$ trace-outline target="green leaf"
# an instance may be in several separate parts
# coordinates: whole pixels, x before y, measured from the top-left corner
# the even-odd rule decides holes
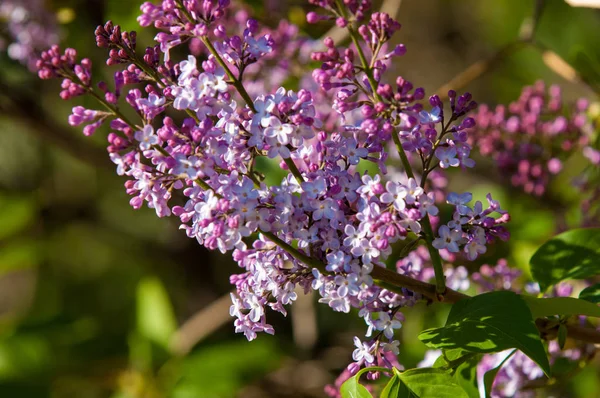
[[[372,396],[369,392],[364,386],[360,384],[358,379],[359,375],[350,378],[343,383],[340,389],[340,391],[342,398],[372,398]]]
[[[555,315],[561,315],[565,316],[576,315],[583,315],[595,317],[600,317],[600,306],[585,300],[569,297],[536,298],[531,296],[523,295],[521,296],[529,307],[533,317],[537,318]]]
[[[408,391],[401,381],[397,375],[394,375],[389,381],[385,387],[380,394],[380,398],[390,398],[409,397],[406,394]],[[405,395],[401,395],[402,392]]]
[[[432,368],[444,368],[444,370],[455,369],[454,373],[454,377],[456,380],[463,388],[470,398],[479,398],[479,393],[477,381],[477,365],[481,359],[481,355],[475,355],[471,352],[461,349],[455,349],[451,350],[446,350],[443,355],[437,358]],[[453,366],[453,363],[458,364]]]
[[[454,374],[454,378],[467,394],[469,398],[480,398],[477,380],[477,365],[481,359],[481,355],[477,355],[471,357],[457,367]]]
[[[170,373],[174,377],[172,394],[168,394],[168,398],[229,397],[237,396],[244,386],[260,381],[268,374],[281,367],[283,355],[275,338],[270,336],[263,336],[264,338],[255,340],[249,345],[247,341],[239,340],[226,340],[216,344],[201,345],[185,357],[175,361],[170,361],[173,367],[167,370],[165,365],[165,376]]]
[[[177,327],[176,321],[172,306],[168,295],[162,283],[158,278],[152,277],[148,277],[140,281],[137,290],[137,325],[138,331],[141,335],[158,344],[168,351],[171,338]]]
[[[469,396],[453,377],[447,372],[443,370],[434,368],[423,368],[419,369],[412,369],[401,373],[397,373],[400,379],[414,395],[419,398],[427,398],[431,397],[442,398],[469,398]]]
[[[497,374],[503,366],[516,351],[515,350],[507,356],[497,367],[488,371],[484,375],[484,380],[485,398],[491,398],[491,394],[493,383]]]
[[[556,236],[542,245],[531,258],[530,263],[532,276],[540,285],[541,290],[545,291],[548,287],[567,279],[585,279],[600,274],[600,228],[586,228],[571,230]]]
[[[568,330],[567,332],[567,328],[564,324],[560,324],[559,326],[558,333],[558,340],[559,346],[561,349],[562,350],[564,348],[567,336]]]
[[[575,51],[575,58],[572,64],[585,82],[591,86],[596,90],[600,89],[600,70],[598,69],[597,62],[590,55],[586,53],[585,49],[581,48],[577,48]]]
[[[597,283],[582,290],[579,295],[579,298],[593,303],[600,303],[600,283]]]
[[[530,310],[524,300],[515,293],[507,291],[498,291],[483,294],[467,299],[462,300],[454,304],[444,327],[426,330],[419,335],[419,339],[430,347],[446,350],[460,348],[473,352],[484,353],[498,352],[511,348],[518,348],[540,366],[548,376],[550,368],[544,347],[541,341]]]
[[[359,383],[360,377],[365,373],[373,371],[385,372],[389,373],[396,372],[396,369],[391,370],[387,368],[374,366],[372,367],[364,368],[357,372],[357,374],[343,383],[340,390],[343,398],[368,398],[372,396],[364,386]]]

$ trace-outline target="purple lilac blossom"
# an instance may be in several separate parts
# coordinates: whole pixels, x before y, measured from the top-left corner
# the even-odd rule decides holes
[[[509,176],[512,184],[533,195],[540,196],[546,191],[551,178],[562,170],[564,160],[572,153],[583,150],[585,154],[591,154],[593,150],[589,146],[591,129],[586,112],[588,108],[588,101],[582,98],[570,107],[571,112],[566,113],[560,87],[554,84],[547,89],[544,82],[539,81],[535,85],[524,88],[519,99],[506,106],[498,105],[494,110],[486,105],[480,106],[477,113],[473,114],[477,124],[470,135],[470,143],[484,156],[490,156],[503,175]]]
[[[325,51],[312,51],[312,43],[295,37],[298,31],[286,23],[273,30],[262,28],[242,11],[231,14],[228,0],[164,0],[158,4],[147,2],[141,6],[140,25],[157,27],[156,45],[136,55],[136,32],[126,32],[110,21],[95,30],[97,46],[108,49],[107,65],[122,65],[111,83],[92,84],[90,60],[77,61],[75,50],[52,47],[36,62],[40,79],[63,78],[61,97],[65,100],[89,93],[100,100],[108,112],[75,107],[69,121],[73,125],[86,124],[88,135],[104,122],[110,127],[108,150],[119,174],[127,177],[125,187],[135,209],[147,204],[160,217],[174,215],[180,219],[183,232],[208,249],[231,252],[241,271],[229,278],[235,289],[230,310],[236,331],[253,341],[260,332],[275,333],[268,321],[268,309],[285,314],[300,290],[319,292],[319,301],[335,311],[347,313],[355,308],[367,326],[364,338],[354,338],[353,361],[327,393],[337,397],[339,384],[365,366],[402,367],[396,360],[401,347],[396,336],[404,319],[401,309],[414,304],[423,297],[406,289],[389,290],[377,285],[370,273],[393,259],[400,274],[427,281],[434,277],[424,231],[429,222],[440,226],[433,242],[445,261],[452,262],[460,252],[470,261],[484,253],[492,240],[509,238],[504,225],[510,217],[488,194],[486,207],[480,201],[470,205],[472,194],[445,194],[447,181],[439,168],[474,167],[468,136],[476,121],[465,115],[477,107],[470,94],[449,93],[450,109],[445,115],[440,97],[433,96],[424,102],[425,91],[399,76],[393,85],[383,82],[383,75],[394,57],[402,56],[407,49],[401,45],[386,51],[386,44],[401,25],[385,13],[369,13],[370,1],[348,0],[340,11],[335,2],[311,0],[320,12],[308,15],[309,22],[334,20],[337,25],[359,24],[357,31],[363,42],[357,46],[339,47],[329,38],[324,39]],[[272,63],[286,77],[292,71],[279,63],[292,37],[292,54],[310,53],[305,57],[322,65],[311,73],[314,80],[292,91],[267,81],[270,74],[259,70]],[[422,159],[422,174],[397,173],[388,165],[398,158],[391,142],[396,140],[411,159]],[[278,184],[269,185],[254,165],[259,156],[273,159],[289,172]],[[469,289],[467,268],[446,266],[445,275],[451,289]],[[194,40],[201,50],[176,61],[173,48]],[[416,245],[404,258],[391,259],[392,247],[399,241]],[[444,223],[438,217],[445,200],[455,207],[452,219]],[[365,51],[373,71],[369,74],[358,62]],[[371,162],[376,171],[360,173],[356,165]],[[132,108],[137,117],[133,122],[121,111],[121,106]],[[181,204],[170,203],[176,191],[185,197]],[[369,379],[378,379],[380,372],[369,372]],[[229,15],[238,22],[227,21]]]

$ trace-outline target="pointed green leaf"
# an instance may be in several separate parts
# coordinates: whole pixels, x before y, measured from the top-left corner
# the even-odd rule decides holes
[[[491,398],[491,394],[493,383],[497,374],[503,366],[516,351],[515,350],[507,356],[497,367],[492,369],[488,371],[484,374],[484,380],[485,398]]]
[[[457,302],[453,306],[444,327],[426,330],[419,335],[419,339],[430,347],[446,350],[460,348],[473,352],[484,353],[498,352],[511,348],[518,348],[538,364],[547,375],[551,371],[547,356],[528,306],[520,296],[512,292],[505,291],[487,293]]]
[[[345,381],[341,386],[340,391],[342,398],[373,398],[369,392],[364,386],[360,384],[357,376],[352,377]]]
[[[137,325],[139,334],[144,337],[168,350],[171,338],[177,327],[176,321],[172,306],[168,295],[162,283],[158,278],[152,277],[148,277],[140,281],[137,290]]]
[[[453,377],[447,372],[443,370],[434,368],[421,368],[408,370],[399,374],[399,378],[416,397],[421,398],[427,398],[431,397],[442,398],[469,398],[469,396]]]
[[[559,326],[558,333],[558,343],[561,350],[564,349],[568,331],[567,332],[567,328],[564,324],[560,324]]]
[[[531,258],[530,263],[532,276],[540,285],[542,291],[563,280],[570,279],[585,279],[600,274],[600,228],[584,228],[571,230],[558,235],[542,245]]]
[[[403,390],[403,385],[398,376],[394,375],[389,381],[380,394],[380,398],[392,398],[407,397],[406,393],[408,392],[405,387]],[[405,393],[405,395],[401,395],[401,391]]]
[[[597,283],[582,290],[580,294],[579,293],[579,298],[593,303],[600,303],[600,283]]]
[[[469,398],[480,398],[477,379],[477,368],[478,364],[481,359],[482,355],[477,355],[471,357],[456,368],[456,370],[454,374],[454,378],[467,394]]]
[[[477,380],[477,366],[483,355],[475,355],[471,352],[460,349],[455,349],[451,350],[447,350],[437,358],[432,368],[443,368],[444,370],[455,369],[454,373],[454,377],[456,380],[463,388],[470,398],[479,398],[479,394]],[[458,365],[453,366],[453,362]]]
[[[536,298],[531,296],[523,295],[521,296],[528,305],[533,317],[537,318],[555,315],[561,315],[565,316],[576,315],[583,315],[595,317],[600,317],[600,306],[585,300],[569,297]]]

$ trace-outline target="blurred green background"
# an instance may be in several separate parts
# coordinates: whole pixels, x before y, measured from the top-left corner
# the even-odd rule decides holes
[[[117,176],[104,148],[105,136],[100,131],[90,140],[65,123],[72,107],[80,102],[62,102],[57,96],[59,82],[43,82],[2,53],[0,57],[0,255],[0,398],[76,398],[323,397],[323,385],[331,383],[350,360],[353,335],[364,335],[365,326],[356,316],[334,313],[311,297],[300,299],[288,318],[269,313],[277,335],[262,335],[251,343],[233,332],[233,323],[228,314],[229,275],[239,271],[229,257],[205,250],[178,230],[177,219],[158,219],[152,209],[132,210],[123,187],[124,179]],[[399,5],[397,17],[404,27],[395,39],[406,44],[409,52],[397,62],[392,73],[402,75],[432,93],[477,60],[485,59],[516,38],[534,9],[534,0],[406,0],[393,2]],[[569,182],[584,168],[581,158],[574,157],[541,202],[509,187],[483,158],[474,172],[451,174],[452,190],[472,190],[479,199],[490,190],[512,214],[511,243],[495,246],[476,264],[469,265],[470,269],[506,256],[511,264],[527,271],[528,258],[536,247],[556,232],[578,224],[578,198]],[[570,7],[562,0],[547,0],[537,31],[538,40],[576,68],[590,82],[600,82],[600,14],[597,10]],[[561,84],[567,100],[585,96],[595,101],[597,96],[587,86],[567,81],[553,70],[537,48],[523,47],[496,61],[487,73],[466,85],[479,103],[505,103],[517,98],[523,86],[540,79]],[[96,76],[108,79],[113,70],[103,67],[106,52],[94,46],[93,27],[110,19],[128,29],[136,29],[139,0],[55,0],[45,2],[60,18],[63,44],[94,60]],[[421,305],[407,311],[401,346],[401,363],[412,367],[421,359],[426,348],[415,337],[423,328],[443,322],[447,308],[431,309]],[[324,33],[321,27],[305,26],[301,1],[247,1],[262,23],[273,25],[281,18],[289,18],[315,38]],[[539,396],[600,397],[599,367],[593,365],[569,380],[561,380],[551,393],[541,389]],[[155,32],[148,30],[140,35],[140,45],[150,44]]]

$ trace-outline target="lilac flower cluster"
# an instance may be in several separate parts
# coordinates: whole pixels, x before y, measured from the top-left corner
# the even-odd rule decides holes
[[[472,199],[472,195],[468,193],[463,194],[449,193],[447,202],[455,206],[452,220],[438,229],[439,236],[431,244],[437,249],[445,249],[452,253],[464,252],[468,260],[474,260],[481,254],[486,253],[486,245],[496,238],[508,240],[509,234],[506,228],[502,225],[510,220],[509,214],[500,208],[499,203],[491,198],[491,194],[487,195],[488,206],[485,210],[481,202],[477,201],[472,208],[467,205]],[[493,213],[497,213],[501,216],[497,218],[489,216]]]
[[[159,217],[176,215],[185,233],[209,249],[231,253],[243,272],[229,279],[236,288],[230,312],[235,319],[235,329],[251,340],[260,332],[275,333],[267,318],[267,308],[285,314],[287,306],[295,301],[299,290],[319,292],[321,302],[342,313],[355,308],[367,326],[366,339],[354,338],[353,360],[343,377],[369,366],[399,367],[396,357],[400,348],[394,332],[402,326],[402,308],[424,298],[419,294],[379,278],[389,261],[396,261],[397,274],[425,281],[434,278],[452,288],[466,290],[469,286],[465,267],[443,269],[442,260],[451,261],[459,251],[471,260],[481,255],[495,238],[508,239],[504,225],[510,218],[489,195],[486,209],[479,201],[470,208],[471,193],[444,195],[445,181],[439,169],[474,166],[467,132],[474,127],[474,119],[464,116],[477,106],[469,94],[450,93],[449,113],[445,115],[440,97],[432,96],[425,110],[424,91],[399,76],[394,87],[381,80],[391,57],[405,53],[402,45],[386,53],[387,42],[401,26],[387,14],[369,12],[369,1],[313,1],[327,16],[308,15],[309,21],[335,19],[337,24],[349,29],[355,45],[338,49],[331,39],[325,39],[326,51],[314,51],[310,57],[322,66],[311,74],[316,84],[289,90],[260,81],[270,76],[250,70],[264,64],[283,48],[284,38],[294,34],[288,27],[273,33],[247,18],[240,33],[226,21],[228,0],[163,0],[160,5],[143,3],[139,24],[158,28],[157,45],[146,49],[143,57],[136,53],[136,32],[126,32],[110,22],[95,29],[97,46],[108,49],[108,64],[122,67],[114,75],[113,90],[107,83],[91,84],[91,63],[85,59],[77,63],[75,50],[54,47],[43,53],[37,64],[40,78],[63,78],[63,100],[87,93],[97,99],[107,111],[74,107],[68,123],[83,126],[87,136],[103,123],[110,125],[108,150],[119,174],[128,177],[125,187],[135,209],[147,204]],[[272,159],[289,173],[279,184],[268,185],[256,162],[260,158]],[[196,39],[204,47],[202,60],[192,55],[176,63],[169,55],[171,48]],[[439,228],[437,236],[432,229],[444,200],[455,206],[453,219]],[[408,252],[399,260],[390,258],[394,244],[403,240]],[[403,173],[387,173],[395,151],[402,161]],[[321,108],[335,109],[337,122],[324,124]],[[357,167],[370,161],[378,171],[361,173]],[[243,77],[252,76],[255,91],[248,91]],[[124,115],[122,105],[134,110],[135,121]],[[420,160],[420,174],[414,173],[412,162]],[[172,204],[176,192],[185,201]],[[328,393],[337,395],[335,386]]]
[[[560,87],[553,85],[546,90],[545,84],[539,80],[535,85],[525,87],[519,99],[507,106],[499,105],[493,110],[485,105],[479,107],[477,113],[473,115],[477,123],[477,127],[470,136],[470,142],[482,155],[492,157],[501,173],[509,177],[512,184],[523,189],[528,193],[539,196],[545,192],[552,176],[560,172],[563,166],[563,162],[569,155],[586,147],[583,154],[594,159],[594,149],[587,147],[589,140],[589,123],[586,114],[589,102],[585,99],[578,100],[567,115],[565,112]]]
[[[0,51],[6,50],[9,57],[26,65],[32,70],[36,70],[36,61],[40,51],[58,42],[59,38],[58,27],[54,16],[44,5],[42,0],[3,0],[0,5]]]
[[[471,277],[472,281],[477,286],[479,293],[483,292],[501,290],[508,290],[519,291],[515,281],[522,275],[522,271],[517,268],[510,268],[506,259],[500,259],[496,265],[492,267],[492,266],[485,264],[480,267],[479,271],[474,273]]]

